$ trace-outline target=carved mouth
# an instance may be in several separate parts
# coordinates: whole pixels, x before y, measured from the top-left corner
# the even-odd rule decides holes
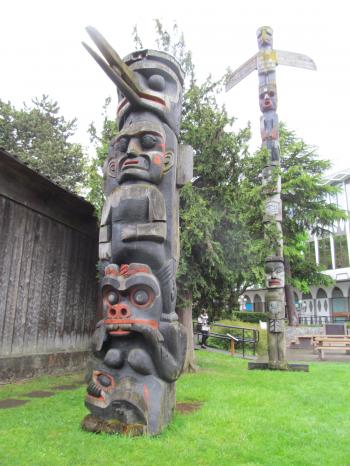
[[[132,327],[134,323],[135,324],[151,327],[157,329],[159,328],[159,323],[155,320],[133,319],[118,319],[108,318],[103,321],[109,334],[121,336],[122,335],[127,335],[134,331]]]
[[[147,171],[149,167],[147,162],[144,158],[138,157],[134,158],[127,158],[122,161],[121,162],[120,166],[122,171],[130,169],[135,169]]]
[[[271,286],[276,285],[280,285],[281,281],[278,279],[270,279],[269,281],[269,285]]]
[[[137,165],[139,163],[138,160],[126,160],[123,165],[123,167],[127,166],[128,165]]]

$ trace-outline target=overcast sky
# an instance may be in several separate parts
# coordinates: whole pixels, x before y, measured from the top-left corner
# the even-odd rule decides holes
[[[123,57],[135,49],[131,37],[132,28],[136,23],[145,47],[154,48],[154,18],[158,18],[170,29],[175,20],[184,33],[187,46],[192,50],[198,78],[202,82],[210,72],[214,78],[220,78],[228,66],[235,69],[257,52],[256,29],[264,24],[274,28],[274,48],[308,54],[318,67],[317,72],[281,66],[277,67],[278,117],[308,143],[317,146],[320,157],[332,159],[334,171],[350,166],[348,143],[350,96],[350,64],[349,15],[346,1],[302,0],[285,1],[239,0],[202,2],[178,1],[148,1],[70,0],[50,1],[12,0],[1,4],[0,46],[1,65],[0,76],[0,98],[19,106],[33,97],[48,94],[59,103],[63,114],[68,118],[77,117],[79,122],[78,142],[88,145],[86,130],[92,119],[99,123],[103,102],[107,96],[116,96],[114,85],[81,46],[82,39],[91,44],[84,28],[88,25],[94,25]],[[222,97],[230,113],[238,118],[236,125],[241,127],[251,120],[253,132],[253,149],[260,145],[257,73],[253,73]]]

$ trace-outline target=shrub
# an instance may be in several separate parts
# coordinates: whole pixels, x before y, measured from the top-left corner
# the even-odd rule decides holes
[[[233,316],[234,320],[239,320],[243,322],[258,323],[259,323],[259,321],[267,322],[267,315],[266,313],[258,312],[250,312],[244,311],[246,312],[234,312]]]

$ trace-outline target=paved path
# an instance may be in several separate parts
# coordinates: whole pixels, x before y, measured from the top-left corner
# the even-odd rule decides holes
[[[312,349],[306,349],[287,349],[287,361],[296,362],[318,362],[322,363],[333,362],[343,362],[350,363],[350,355],[346,355],[345,352],[333,353],[335,352],[325,353],[325,361],[320,361],[318,354],[314,354]],[[208,347],[206,349],[202,349],[200,345],[195,345],[195,350],[212,352],[230,355],[229,351]],[[246,355],[244,359],[251,360],[255,360],[258,362],[267,362],[267,356],[262,357],[258,357],[250,355]],[[234,358],[243,358],[242,353],[236,352]]]
[[[325,360],[323,361],[320,360],[318,354],[313,353],[313,349],[303,348],[305,349],[287,349],[287,353],[286,357],[287,361],[296,362],[318,362],[322,363],[333,362],[343,362],[350,363],[350,355],[346,355],[345,352],[334,353],[334,352],[325,353]],[[267,357],[257,358],[257,362],[267,362]]]

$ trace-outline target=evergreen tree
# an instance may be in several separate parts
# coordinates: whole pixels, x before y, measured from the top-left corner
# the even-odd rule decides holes
[[[324,179],[326,171],[330,169],[331,165],[330,161],[320,159],[314,147],[310,146],[296,136],[294,132],[287,129],[285,125],[281,123],[280,128],[281,162],[283,216],[284,253],[286,274],[286,297],[289,323],[293,325],[293,318],[296,314],[294,300],[291,288],[293,286],[306,293],[312,285],[328,285],[332,283],[332,279],[328,276],[321,273],[322,268],[316,265],[315,261],[310,259],[307,253],[308,238],[314,234],[320,237],[328,235],[336,221],[347,219],[347,213],[339,208],[333,203],[329,202],[330,196],[338,192],[338,188],[333,185],[325,184]]]
[[[32,168],[47,176],[68,190],[77,191],[82,188],[85,177],[85,159],[81,145],[68,141],[74,135],[76,128],[76,119],[68,121],[59,114],[60,110],[58,103],[53,101],[44,94],[41,99],[33,98],[31,107],[24,104],[23,108],[18,110],[9,102],[0,101],[0,146],[9,152],[18,156]]]

